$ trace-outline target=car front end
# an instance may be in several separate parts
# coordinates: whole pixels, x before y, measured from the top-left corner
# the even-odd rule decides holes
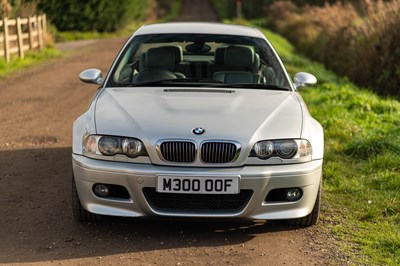
[[[101,85],[88,110],[75,121],[73,129],[73,181],[75,200],[74,211],[79,221],[92,216],[86,214],[134,217],[153,216],[205,218],[236,218],[296,221],[300,225],[313,225],[318,219],[321,192],[323,151],[323,129],[310,115],[300,95],[295,89],[278,58],[275,65],[264,65],[264,55],[276,56],[268,44],[265,52],[257,44],[267,42],[255,33],[246,39],[238,36],[239,44],[232,44],[232,38],[208,33],[201,36],[178,32],[163,36],[150,35],[146,30],[135,40],[140,40],[142,44],[127,45],[118,57],[106,79],[102,80],[98,72],[91,70],[82,74],[80,79]],[[176,48],[179,44],[184,48],[183,61],[176,62]],[[217,64],[218,48],[225,53],[223,70]],[[299,84],[306,84],[307,75],[299,75]],[[253,71],[257,56],[262,63]],[[208,77],[193,78],[199,73]],[[237,59],[230,59],[234,55],[242,55]],[[174,47],[165,41],[174,42]],[[149,30],[156,33],[159,28]],[[272,82],[271,71],[275,76]]]

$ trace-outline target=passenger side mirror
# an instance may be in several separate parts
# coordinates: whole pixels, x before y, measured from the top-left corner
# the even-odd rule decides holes
[[[83,71],[79,74],[79,76],[80,80],[86,83],[101,85],[103,83],[102,72],[98,69],[87,69]]]
[[[294,77],[294,82],[296,89],[298,89],[305,86],[317,84],[317,80],[315,76],[311,74],[303,72],[298,72],[300,73],[296,73]]]

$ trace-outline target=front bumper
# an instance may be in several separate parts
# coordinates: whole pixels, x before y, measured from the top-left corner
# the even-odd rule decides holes
[[[317,160],[306,163],[286,165],[248,166],[229,168],[207,168],[173,167],[160,166],[149,164],[141,164],[96,160],[80,155],[72,154],[73,170],[78,193],[83,208],[93,213],[104,215],[133,217],[148,216],[170,216],[181,217],[226,218],[269,219],[292,219],[306,216],[312,211],[317,195],[322,176],[322,160]],[[143,188],[156,188],[157,175],[196,176],[209,176],[220,177],[236,175],[240,176],[239,186],[241,190],[252,190],[253,194],[245,207],[234,213],[202,212],[159,210],[151,206],[144,196]],[[92,186],[97,183],[119,185],[125,187],[130,195],[130,199],[110,199],[97,197],[92,191]],[[300,200],[293,202],[266,202],[265,199],[268,193],[273,189],[294,187],[302,189],[303,195]]]

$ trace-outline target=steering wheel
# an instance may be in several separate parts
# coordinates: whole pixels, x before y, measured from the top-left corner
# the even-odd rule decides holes
[[[154,67],[149,67],[138,73],[138,74],[135,81],[138,82],[148,82],[162,80],[177,79],[177,76],[171,71],[165,68],[156,66],[152,66]]]

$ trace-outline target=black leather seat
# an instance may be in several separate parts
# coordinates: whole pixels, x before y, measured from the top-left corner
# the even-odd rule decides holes
[[[181,73],[175,71],[176,65],[180,64],[183,60],[183,54],[181,46],[163,46],[161,47],[150,48],[147,52],[142,55],[140,64],[139,64],[141,72],[149,68],[157,67],[158,69],[163,68],[174,73],[177,78],[185,78],[185,75]]]
[[[213,73],[213,79],[215,79],[225,83],[242,83],[246,84],[259,83],[260,77],[259,73],[253,73],[254,69],[255,55],[254,51],[250,47],[244,46],[229,46],[224,49],[225,53],[224,60],[225,58],[224,66],[224,70]]]

